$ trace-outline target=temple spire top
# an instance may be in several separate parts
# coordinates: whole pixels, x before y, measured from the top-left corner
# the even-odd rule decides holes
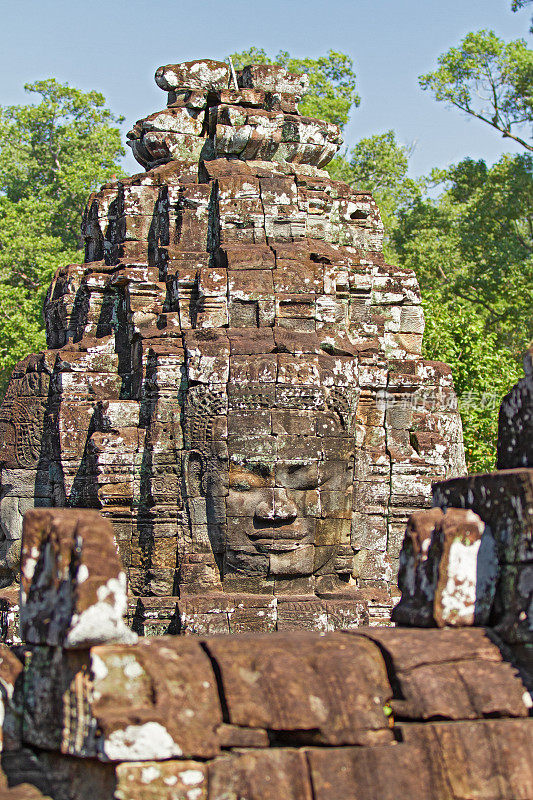
[[[229,65],[223,62],[203,59],[158,67],[155,76],[156,85],[168,93],[167,108],[138,121],[128,136],[134,156],[147,170],[170,161],[195,161],[226,157],[247,161],[256,160],[298,164],[322,167],[331,160],[342,143],[339,127],[331,123],[301,116],[298,110],[298,103],[309,89],[309,77],[304,74],[292,74],[280,65],[249,65],[235,72],[237,89]]]

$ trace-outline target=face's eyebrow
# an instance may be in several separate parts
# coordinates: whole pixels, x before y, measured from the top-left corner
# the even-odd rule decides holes
[[[242,458],[231,460],[231,466],[252,472],[262,474],[271,474],[274,468],[274,462],[262,460],[258,457],[257,459],[253,458],[242,459]]]
[[[296,468],[309,467],[319,463],[319,459],[310,459],[306,460],[296,459],[292,460],[284,459],[276,462],[276,467],[287,468]]]

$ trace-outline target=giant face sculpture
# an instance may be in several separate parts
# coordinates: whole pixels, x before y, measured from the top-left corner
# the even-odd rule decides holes
[[[0,444],[0,585],[14,581],[23,511],[33,505],[94,507],[111,520],[132,595],[140,597],[139,615],[155,622],[165,608],[173,619],[178,594],[181,617],[226,615],[226,631],[232,605],[245,611],[234,630],[249,628],[248,607],[257,608],[258,597],[233,602],[236,595],[288,593],[281,606],[296,604],[295,596],[317,592],[328,606],[327,587],[352,574],[358,590],[389,590],[408,514],[429,501],[431,480],[464,471],[461,429],[448,368],[420,358],[424,321],[415,274],[386,264],[382,252],[383,225],[374,199],[317,169],[333,156],[341,142],[337,126],[300,116],[297,105],[306,80],[275,66],[248,66],[231,81],[227,65],[206,60],[161,67],[156,80],[168,93],[168,107],[140,121],[128,136],[134,153],[148,172],[110,183],[91,196],[83,218],[86,262],[59,268],[44,303],[48,350],[17,366],[0,415],[5,442]],[[312,601],[318,615],[311,626],[323,625],[323,604]],[[357,455],[353,425],[357,405]],[[189,602],[182,595],[205,595]]]
[[[352,568],[353,554],[350,542],[354,449],[354,420],[358,395],[356,362],[353,357],[328,355],[312,342],[308,346],[310,353],[256,353],[243,356],[231,353],[231,334],[225,366],[217,365],[218,377],[226,377],[226,383],[214,380],[189,384],[185,406],[185,445],[188,449],[184,467],[193,548],[211,547],[218,563],[225,588],[258,586],[273,581],[280,585],[304,577],[310,585],[316,576],[348,577]],[[197,365],[208,371],[215,365],[197,340],[188,352],[188,376],[200,377]]]

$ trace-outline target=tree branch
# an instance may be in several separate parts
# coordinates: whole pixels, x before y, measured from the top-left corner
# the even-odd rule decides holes
[[[495,123],[467,106],[464,106],[453,100],[450,100],[451,104],[458,108],[464,112],[467,113],[484,122],[500,132],[504,138],[511,138],[529,151],[533,153],[533,145],[528,144],[526,141],[512,133],[511,133],[509,129],[504,129]]]

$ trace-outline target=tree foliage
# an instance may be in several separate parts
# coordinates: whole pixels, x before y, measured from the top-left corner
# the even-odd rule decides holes
[[[62,265],[81,258],[80,220],[88,193],[115,174],[121,173],[118,161],[124,153],[116,123],[121,121],[106,108],[104,96],[97,92],[84,92],[50,79],[26,85],[26,90],[39,95],[39,103],[0,108],[0,295],[3,313],[0,322],[0,392],[4,389],[13,366],[21,358],[44,345],[43,298],[54,271]]]
[[[437,198],[421,197],[401,211],[392,237],[401,265],[414,269],[420,282],[426,311],[425,356],[451,364],[463,418],[468,467],[473,471],[493,469],[499,401],[521,374],[520,357],[533,335],[533,158],[528,154],[514,156],[505,155],[491,169],[482,161],[467,159],[445,170],[433,172],[432,179],[443,188]]]
[[[120,170],[116,160],[125,154],[121,142],[119,129],[113,124],[122,122],[106,108],[104,95],[94,91],[85,92],[52,79],[25,84],[26,91],[41,96],[38,103],[0,108],[0,192],[13,202],[32,199],[49,203],[52,231],[68,246],[80,246],[79,224],[88,193]]]
[[[424,291],[423,302],[426,319],[423,354],[426,358],[443,361],[451,367],[462,420],[467,467],[470,472],[494,471],[499,406],[503,397],[514,383],[523,376],[523,370],[514,353],[499,342],[497,332],[487,325],[486,317],[475,305],[460,298],[452,299],[443,297],[442,293]]]
[[[451,364],[463,419],[467,460],[470,471],[493,470],[499,401],[521,374],[520,357],[533,335],[533,158],[530,153],[516,156],[504,155],[493,167],[468,158],[446,170],[434,170],[428,184],[442,189],[438,198],[422,198],[401,210],[393,238],[402,265],[413,267],[419,278],[426,308],[425,354]],[[460,44],[439,57],[439,69],[420,78],[422,88],[432,90],[437,101],[445,101],[498,130],[532,152],[531,127],[533,120],[533,53],[522,39],[505,43],[490,30],[468,34]],[[514,11],[532,0],[513,0]]]
[[[460,299],[471,304],[485,318],[487,327],[495,332],[499,344],[518,352],[533,335],[532,303],[533,271],[533,158],[528,154],[514,156],[505,155],[491,169],[482,161],[465,160],[449,169],[433,172],[433,179],[445,187],[438,200],[420,199],[400,213],[398,226],[393,235],[394,245],[403,264],[414,269],[425,292],[438,292],[447,300]]]
[[[522,131],[533,123],[533,54],[524,40],[520,39],[506,43],[490,31],[482,30],[467,35],[457,48],[452,48],[438,58],[439,68],[418,78],[422,89],[432,91],[437,101],[444,101],[495,128],[506,138],[510,138],[532,152],[533,145],[527,141]]]
[[[307,73],[310,81],[310,92],[299,105],[300,114],[319,118],[336,124],[343,128],[348,121],[351,109],[360,105],[360,98],[356,90],[356,77],[353,67],[353,60],[345,54],[331,50],[327,54],[316,59],[310,58],[295,59],[286,51],[281,51],[273,58],[267,55],[264,49],[253,48],[231,55],[235,68],[241,68],[250,64],[279,64],[292,73]]]

